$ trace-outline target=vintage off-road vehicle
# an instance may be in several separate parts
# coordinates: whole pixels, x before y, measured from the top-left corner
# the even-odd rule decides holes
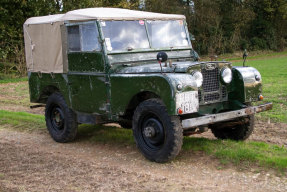
[[[71,11],[65,14],[29,18],[24,24],[25,49],[29,81],[30,98],[31,102],[46,104],[45,116],[47,128],[53,139],[58,142],[67,142],[75,139],[78,124],[84,123],[93,124],[102,124],[112,122],[117,122],[125,128],[132,128],[135,141],[139,149],[148,160],[159,162],[165,162],[175,157],[181,150],[183,135],[199,133],[210,129],[217,138],[222,139],[244,140],[252,133],[254,125],[254,114],[260,112],[271,109],[272,103],[252,107],[251,102],[262,100],[262,81],[260,73],[253,67],[232,67],[231,63],[223,61],[200,62],[197,54],[192,47],[184,15],[163,14],[112,8],[92,8]]]

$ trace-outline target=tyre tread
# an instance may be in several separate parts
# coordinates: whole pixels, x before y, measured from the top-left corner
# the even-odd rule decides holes
[[[234,130],[233,131],[232,128],[217,127],[219,126],[216,124],[210,126],[212,132],[216,138],[221,139],[241,140],[246,140],[252,133],[254,129],[254,115],[251,115],[247,117],[243,117],[249,119],[248,122],[242,125],[238,125],[238,127]]]
[[[145,157],[150,160],[153,161],[157,162],[162,163],[169,161],[176,157],[179,153],[181,149],[183,140],[183,133],[180,118],[177,116],[169,116],[167,112],[166,108],[162,101],[159,99],[149,99],[145,101],[144,101],[136,108],[133,119],[133,130],[135,141],[137,146],[142,152]],[[150,106],[160,114],[161,114],[163,118],[166,122],[164,123],[170,126],[169,128],[170,130],[165,134],[172,134],[172,138],[175,138],[169,142],[167,145],[171,147],[164,147],[163,151],[161,151],[160,155],[156,156],[153,154],[147,154],[142,150],[139,142],[137,142],[137,136],[136,132],[137,126],[137,122],[139,119],[143,111],[148,109]]]
[[[49,96],[49,97],[47,101],[45,112],[45,115],[46,125],[51,136],[56,142],[65,143],[74,140],[77,134],[77,127],[78,125],[76,119],[76,115],[68,106],[64,98],[60,93],[56,92]],[[54,129],[50,127],[49,117],[48,112],[49,114],[49,108],[52,103],[56,103],[58,105],[63,108],[65,115],[65,129],[63,134],[59,136],[60,135],[55,135],[55,131],[51,130]]]

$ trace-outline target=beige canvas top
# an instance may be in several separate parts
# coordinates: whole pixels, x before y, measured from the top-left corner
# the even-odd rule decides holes
[[[88,8],[84,9],[81,9],[70,11],[65,14],[61,14],[38,17],[36,17],[28,18],[24,24],[37,24],[50,23],[60,21],[89,20],[93,19],[106,20],[126,20],[149,19],[165,19],[163,20],[172,19],[185,19],[184,15],[169,14],[165,14],[149,12],[132,10],[117,8]]]
[[[27,69],[31,72],[54,73],[63,73],[67,72],[66,66],[64,66],[63,61],[66,53],[62,53],[62,39],[60,26],[66,21],[101,20],[139,20],[143,19],[158,20],[170,20],[185,19],[185,15],[165,14],[131,10],[118,8],[89,8],[85,9],[81,9],[68,12],[65,14],[61,14],[37,17],[33,17],[26,20],[23,27],[24,31],[25,48]]]

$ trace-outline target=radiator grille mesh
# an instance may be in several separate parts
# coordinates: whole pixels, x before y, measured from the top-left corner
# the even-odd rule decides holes
[[[227,96],[227,91],[225,86],[223,86],[222,89],[222,98],[226,98]]]
[[[220,87],[220,77],[219,68],[215,67],[217,68],[210,70],[206,70],[204,67],[201,71],[203,76],[203,82],[202,89],[198,91],[199,101],[199,102],[210,103],[211,103],[222,100],[226,100],[227,98],[227,91],[226,86],[222,85]]]
[[[202,69],[203,81],[203,90],[205,93],[208,92],[218,91],[219,89],[219,77],[218,68],[214,68],[216,69],[210,70]]]
[[[214,101],[215,100],[219,100],[220,98],[220,94],[218,93],[208,93],[210,94],[205,94],[204,97],[204,101],[207,102]]]

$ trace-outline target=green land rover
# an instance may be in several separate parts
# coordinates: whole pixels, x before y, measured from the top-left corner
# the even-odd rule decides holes
[[[100,124],[116,122],[125,128],[132,128],[135,141],[138,148],[147,159],[158,162],[165,162],[171,160],[180,152],[184,135],[201,133],[210,129],[217,138],[222,139],[244,140],[250,136],[254,127],[254,114],[260,112],[271,109],[271,103],[252,107],[251,102],[262,100],[262,81],[260,73],[253,67],[233,67],[231,63],[223,61],[214,61],[202,62],[192,47],[184,15],[162,14],[114,8],[90,8],[71,11],[63,14],[29,18],[24,24],[25,48],[29,82],[30,101],[46,106],[45,117],[48,130],[53,139],[58,142],[70,142],[76,137],[78,124]]]

